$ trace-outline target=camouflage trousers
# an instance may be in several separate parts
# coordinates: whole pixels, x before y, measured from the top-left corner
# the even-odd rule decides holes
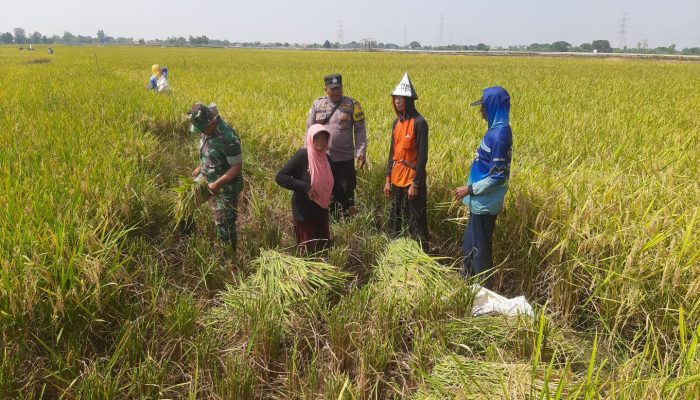
[[[211,197],[208,201],[210,207],[212,211],[218,238],[221,242],[231,244],[234,249],[236,249],[237,243],[237,238],[236,225],[238,201],[239,193],[230,189],[225,187],[215,196]]]

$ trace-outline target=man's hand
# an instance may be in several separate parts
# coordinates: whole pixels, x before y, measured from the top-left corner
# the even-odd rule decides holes
[[[212,183],[208,184],[208,186],[213,195],[217,194],[222,186],[232,182],[235,178],[240,172],[243,164],[237,164],[232,166],[220,177],[216,181]]]
[[[192,173],[192,177],[195,178],[199,175],[201,169],[201,165],[194,169]]]
[[[366,163],[366,157],[363,155],[361,155],[357,157],[357,168],[359,169],[363,169]]]
[[[411,200],[415,199],[418,195],[418,190],[416,186],[412,184],[411,184],[408,190],[407,196],[408,194],[408,199]]]
[[[454,188],[453,195],[455,200],[460,200],[462,199],[469,194],[468,191],[468,186],[462,186],[455,189]]]
[[[219,186],[218,181],[214,181],[216,182],[210,183],[208,185],[209,189],[213,195],[217,195],[220,189],[220,184]]]
[[[311,188],[310,187],[307,193],[310,200],[314,201],[317,199],[318,195],[318,194],[315,189]]]
[[[385,198],[390,198],[391,192],[391,184],[390,182],[386,182],[384,187],[383,190],[383,191]]]

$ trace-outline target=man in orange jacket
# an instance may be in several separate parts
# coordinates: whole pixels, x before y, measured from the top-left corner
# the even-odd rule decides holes
[[[389,228],[393,234],[398,235],[407,229],[411,236],[420,242],[423,250],[427,252],[429,248],[427,218],[427,202],[426,169],[428,157],[428,125],[425,119],[415,108],[415,100],[419,99],[407,72],[392,93],[392,101],[397,117],[393,124],[387,169],[386,182],[384,189],[384,196],[391,199],[389,219]]]

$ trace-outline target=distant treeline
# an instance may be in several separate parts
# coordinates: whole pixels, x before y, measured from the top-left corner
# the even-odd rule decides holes
[[[665,47],[648,48],[646,41],[637,43],[635,47],[613,48],[608,40],[595,40],[589,43],[583,43],[577,46],[565,41],[558,41],[551,43],[533,43],[529,45],[520,45],[504,47],[494,47],[481,43],[474,45],[461,45],[453,44],[441,46],[425,46],[416,41],[403,45],[379,42],[373,40],[353,41],[345,43],[331,42],[327,39],[322,43],[257,42],[232,42],[228,40],[211,39],[206,36],[171,37],[146,41],[142,38],[138,39],[131,37],[113,37],[105,34],[102,29],[97,32],[96,37],[77,35],[65,31],[62,36],[56,35],[47,36],[36,31],[28,35],[23,28],[16,28],[11,32],[0,33],[0,42],[7,44],[110,44],[167,45],[178,46],[214,46],[257,47],[351,49],[403,49],[426,50],[465,51],[487,51],[491,50],[506,51],[553,52],[577,52],[667,54],[700,55],[700,47],[677,49],[675,43]]]

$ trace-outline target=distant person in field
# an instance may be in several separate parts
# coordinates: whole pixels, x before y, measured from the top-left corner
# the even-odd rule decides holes
[[[350,216],[356,213],[355,201],[356,175],[355,159],[357,163],[357,168],[362,169],[366,162],[367,137],[364,111],[357,100],[344,96],[343,89],[342,76],[338,74],[332,74],[324,77],[326,95],[315,100],[308,114],[306,126],[307,130],[314,124],[326,125],[331,137],[331,144],[329,152],[335,185],[333,191],[333,201],[331,205],[331,212],[334,219],[338,219],[342,216]]]
[[[199,134],[200,142],[200,164],[193,172],[193,177],[204,177],[213,196],[208,201],[212,210],[218,238],[222,242],[230,245],[235,252],[237,244],[237,237],[236,226],[238,199],[243,187],[242,171],[242,151],[240,139],[236,131],[219,117],[217,108],[210,108],[201,103],[195,103],[189,111],[190,131]]]
[[[502,209],[508,186],[511,160],[512,132],[509,123],[510,95],[503,87],[495,86],[483,90],[482,97],[470,106],[480,106],[480,112],[483,118],[487,122],[488,128],[478,148],[470,169],[466,185],[456,188],[453,193],[456,200],[462,199],[469,210],[469,219],[464,233],[462,247],[464,259],[460,275],[465,277],[489,272],[493,268],[492,241],[497,215]]]
[[[397,118],[393,121],[390,143],[386,176],[386,182],[383,190],[385,197],[391,199],[389,215],[389,227],[392,234],[397,235],[405,231],[409,232],[411,236],[420,242],[424,251],[428,253],[429,245],[428,241],[427,206],[426,167],[428,159],[428,135],[429,129],[427,121],[416,109],[415,102],[419,97],[407,73],[392,92],[392,102]]]
[[[149,80],[149,90],[153,90],[157,92],[166,92],[170,90],[170,87],[168,79],[168,68],[166,67],[161,68],[157,63],[152,66],[152,74]]]
[[[326,127],[319,124],[313,124],[308,130],[306,137],[306,146],[295,153],[292,157],[276,175],[276,182],[282,187],[293,191],[292,200],[292,211],[295,236],[300,253],[315,253],[327,247],[330,239],[329,226],[329,210],[334,182],[331,166],[331,160],[327,153],[331,136]]]

